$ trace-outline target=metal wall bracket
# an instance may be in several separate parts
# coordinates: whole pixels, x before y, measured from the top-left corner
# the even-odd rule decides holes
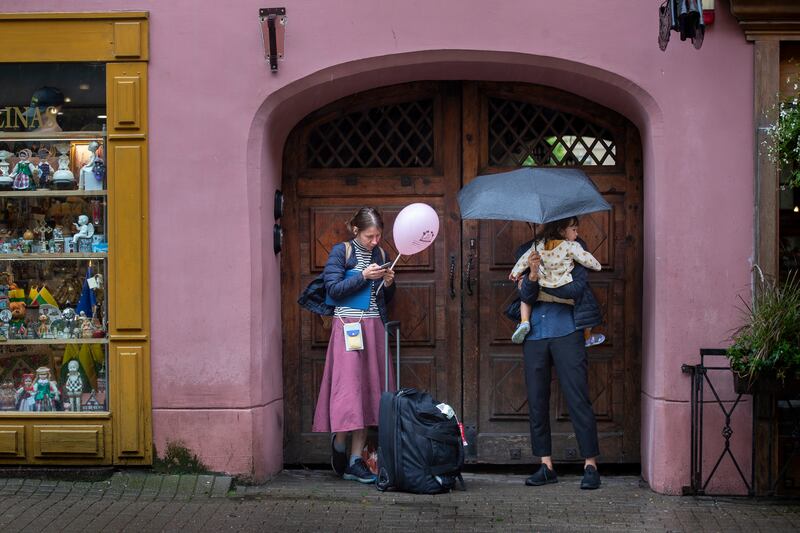
[[[263,8],[259,9],[259,18],[265,57],[269,62],[271,72],[277,72],[278,68],[278,60],[284,60],[284,51],[285,29],[287,20],[285,7],[279,7],[277,8]]]

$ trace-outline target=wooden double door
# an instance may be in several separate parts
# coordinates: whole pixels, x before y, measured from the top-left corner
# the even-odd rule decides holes
[[[456,197],[460,188],[478,175],[528,166],[580,167],[591,178],[614,209],[582,217],[579,232],[604,269],[590,275],[590,284],[602,307],[605,322],[595,330],[606,334],[606,343],[589,351],[590,393],[597,419],[603,462],[639,463],[640,419],[641,249],[641,148],[637,130],[624,117],[578,96],[542,86],[475,82],[418,82],[374,90],[342,99],[308,116],[291,132],[284,155],[285,235],[281,261],[286,463],[325,463],[329,457],[329,436],[310,432],[330,331],[330,321],[300,309],[295,300],[303,288],[322,271],[331,246],[349,237],[345,223],[360,206],[376,206],[382,211],[386,225],[382,245],[394,257],[392,225],[400,209],[413,202],[426,202],[440,214],[440,233],[433,246],[416,255],[399,259],[396,295],[389,308],[392,319],[401,321],[401,385],[426,390],[455,408],[466,426],[469,443],[467,461],[493,463],[532,463],[522,349],[509,340],[515,324],[502,313],[515,296],[515,288],[507,279],[516,247],[533,237],[530,226],[516,221],[461,221]],[[574,432],[554,373],[551,394],[551,421],[554,458],[560,462],[580,459]]]

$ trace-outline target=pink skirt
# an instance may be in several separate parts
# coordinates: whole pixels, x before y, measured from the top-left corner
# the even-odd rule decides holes
[[[317,432],[345,432],[378,425],[380,397],[384,389],[385,375],[385,331],[381,318],[366,318],[361,321],[364,349],[360,351],[346,351],[342,324],[340,320],[334,317],[332,323],[332,331],[326,355],[326,361],[315,412],[312,431]],[[394,374],[390,359],[389,372],[389,390],[394,391]],[[345,318],[345,322],[355,322],[358,320]]]

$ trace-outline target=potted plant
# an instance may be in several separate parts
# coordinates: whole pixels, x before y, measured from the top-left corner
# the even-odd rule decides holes
[[[800,390],[800,323],[800,278],[797,271],[790,271],[786,279],[781,282],[766,278],[757,266],[758,274],[752,303],[743,302],[744,324],[735,331],[732,337],[733,345],[726,350],[733,373],[736,391],[748,393],[763,391],[776,392],[787,390]]]

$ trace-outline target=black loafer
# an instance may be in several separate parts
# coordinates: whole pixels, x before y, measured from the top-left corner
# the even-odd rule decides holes
[[[335,449],[334,443],[336,435],[334,432],[331,437],[331,465],[336,474],[341,477],[344,473],[348,465],[348,458],[346,452],[340,452]]]
[[[554,471],[550,469],[543,463],[538,471],[526,479],[525,484],[528,486],[541,486],[541,485],[557,483],[558,479]]]
[[[595,467],[591,465],[586,465],[580,487],[582,489],[589,490],[598,489],[601,484],[599,473]]]

